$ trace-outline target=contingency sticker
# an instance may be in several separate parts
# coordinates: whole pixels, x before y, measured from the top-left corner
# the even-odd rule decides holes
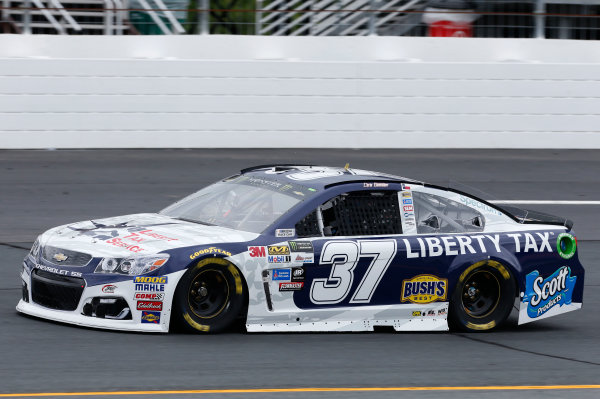
[[[408,188],[398,193],[401,219],[402,227],[403,234],[417,234],[416,217],[415,219],[414,205],[412,193]]]

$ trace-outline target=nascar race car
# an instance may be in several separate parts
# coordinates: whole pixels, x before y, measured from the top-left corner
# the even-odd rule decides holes
[[[469,194],[387,174],[344,168],[280,165],[249,168],[201,190],[155,214],[137,214],[70,224],[51,229],[39,236],[24,261],[22,273],[22,298],[16,307],[19,312],[43,318],[85,326],[129,331],[166,332],[175,324],[198,332],[220,332],[242,317],[249,332],[297,331],[371,331],[377,326],[392,326],[396,331],[446,330],[450,327],[466,330],[492,330],[506,320],[517,299],[519,325],[581,308],[585,273],[577,255],[577,244],[570,221],[545,214],[501,208]]]

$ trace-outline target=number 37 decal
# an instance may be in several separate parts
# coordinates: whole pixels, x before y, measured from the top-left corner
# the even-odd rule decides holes
[[[331,241],[324,244],[321,252],[320,265],[331,265],[331,271],[328,278],[317,278],[313,280],[310,291],[310,300],[316,304],[333,304],[341,302],[349,295],[354,278],[354,270],[360,258],[373,258],[359,285],[350,299],[350,303],[369,303],[376,289],[397,251],[397,245],[395,240],[380,240],[374,241],[370,240],[358,241]]]

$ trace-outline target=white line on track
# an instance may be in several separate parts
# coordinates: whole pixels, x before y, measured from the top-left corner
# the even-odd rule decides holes
[[[551,205],[600,205],[600,201],[596,200],[489,200],[488,202],[496,204],[528,204]]]

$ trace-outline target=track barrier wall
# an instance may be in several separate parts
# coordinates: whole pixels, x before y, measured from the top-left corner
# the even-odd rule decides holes
[[[380,148],[600,148],[600,42],[561,40],[375,37],[170,36],[90,36],[0,35],[0,148],[272,148],[283,147]]]

